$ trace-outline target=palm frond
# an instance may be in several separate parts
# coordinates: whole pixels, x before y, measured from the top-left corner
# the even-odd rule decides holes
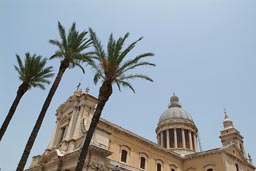
[[[108,56],[108,60],[110,64],[113,64],[115,63],[116,55],[115,57],[116,49],[116,42],[113,37],[113,36],[112,32],[111,35],[110,35],[107,47],[108,47],[107,50]],[[110,65],[110,67],[114,67],[111,65]]]
[[[58,20],[58,28],[60,36],[62,41],[62,46],[63,44],[64,49],[67,49],[67,43],[65,29],[64,28]]]
[[[50,40],[49,42],[52,44],[57,46],[58,48],[55,52],[50,58],[50,59],[59,58],[63,61],[65,61],[67,65],[66,66],[70,68],[73,68],[77,66],[82,69],[83,74],[85,71],[83,67],[82,68],[82,63],[88,63],[88,64],[92,63],[92,59],[90,59],[90,56],[85,56],[83,51],[89,47],[91,43],[91,39],[87,40],[86,36],[88,32],[84,31],[79,33],[76,29],[76,25],[74,22],[72,25],[67,35],[66,35],[64,27],[62,26],[60,22],[58,22],[58,28],[61,39],[60,41],[58,40]]]
[[[76,31],[76,23],[73,23],[69,31],[67,38],[67,47],[72,47],[72,44],[75,37]]]
[[[58,51],[58,50],[49,58],[50,60],[53,59],[58,58],[63,59],[63,56],[66,55],[62,52],[64,51]]]
[[[127,73],[126,72],[132,69],[134,69],[141,66],[157,66],[153,63],[149,62],[140,62],[130,65],[124,69],[120,71],[123,73]]]
[[[127,68],[131,68],[127,70],[129,70],[134,68],[137,67],[137,66],[138,62],[139,64],[138,66],[141,66],[143,65],[143,63],[146,65],[156,66],[155,65],[155,64],[147,62],[139,62],[141,59],[147,57],[154,56],[154,54],[152,53],[143,53],[145,54],[141,54],[132,59],[127,61],[121,66],[120,67],[119,72],[124,72]]]
[[[117,85],[120,92],[121,90],[121,84],[123,87],[127,87],[130,88],[135,94],[135,90],[132,85],[128,82],[120,80],[116,80],[115,82]]]
[[[138,42],[142,40],[143,37],[140,37],[140,38],[132,43],[119,55],[118,60],[118,64],[120,64],[126,56],[135,46]]]
[[[18,64],[18,66],[14,65],[15,70],[18,72],[19,76],[19,77],[21,80],[23,76],[22,75],[24,72],[24,66],[22,61],[19,55],[17,54],[16,53],[16,57]]]
[[[84,74],[85,72],[85,70],[79,62],[74,62],[72,63],[73,67],[77,66],[81,69]]]
[[[91,39],[86,40],[88,39],[84,39],[84,41],[82,41],[81,45],[77,48],[77,52],[78,51],[80,52],[87,48],[89,48],[92,43]]]
[[[94,74],[94,80],[93,78],[94,84],[97,84],[99,80],[99,79],[103,77],[101,73],[102,72],[96,72],[95,76]]]
[[[145,75],[141,74],[131,74],[129,75],[120,77],[120,78],[117,79],[123,81],[121,80],[126,80],[139,78],[142,79],[152,82],[154,81],[149,77]]]
[[[50,83],[49,78],[53,76],[53,68],[52,66],[48,67],[46,67],[47,61],[47,59],[35,54],[31,55],[27,52],[25,55],[24,65],[19,55],[16,55],[18,64],[18,66],[14,66],[16,71],[18,71],[19,77],[19,79],[27,84],[28,84],[28,88],[35,87],[39,87],[43,89],[45,88],[44,85],[44,84],[48,84]]]
[[[115,53],[114,55],[116,56],[119,56],[121,52],[120,52],[123,47],[125,40],[129,37],[129,33],[126,33],[124,37],[122,39],[122,37],[118,39],[117,44],[116,42]],[[120,61],[117,62],[120,63]]]
[[[49,40],[49,43],[58,47],[60,49],[58,50],[64,52],[65,50],[62,44],[60,44],[62,43],[57,40]]]
[[[95,52],[98,58],[100,58],[97,60],[101,61],[101,60],[106,58],[106,56],[102,46],[100,42],[97,38],[95,31],[94,33],[93,31],[90,27],[89,30],[89,31],[93,45],[95,49]]]
[[[107,53],[104,51],[102,46],[95,33],[90,28],[89,30],[90,34],[93,44],[95,50],[92,52],[90,52],[90,56],[94,59],[94,63],[92,67],[95,71],[94,82],[97,83],[99,79],[108,80],[116,84],[120,91],[122,86],[130,88],[134,93],[135,91],[132,85],[127,81],[138,78],[150,81],[154,81],[149,77],[142,74],[134,74],[126,75],[128,71],[132,71],[131,70],[141,66],[155,66],[155,64],[147,61],[142,61],[145,57],[149,57],[155,55],[152,53],[144,53],[136,56],[132,59],[125,61],[124,60],[127,56],[129,52],[133,49],[140,40],[142,40],[142,37],[138,39],[130,44],[122,51],[125,41],[129,37],[129,33],[125,33],[124,37],[120,37],[116,42],[111,33],[107,45]]]

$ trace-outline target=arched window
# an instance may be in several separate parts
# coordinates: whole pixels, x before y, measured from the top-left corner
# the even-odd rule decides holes
[[[215,171],[211,168],[210,168],[205,171]]]
[[[120,156],[121,162],[128,163],[129,155],[130,150],[128,146],[124,145],[122,145],[120,149]]]
[[[171,164],[170,167],[170,171],[176,171],[177,170],[177,166],[175,164]]]
[[[142,152],[143,153],[140,153],[139,157],[140,155],[140,162],[139,160],[140,164],[140,169],[144,169],[142,170],[148,169],[146,168],[147,166],[147,161],[148,155],[147,154]]]
[[[235,163],[236,171],[239,171],[239,166],[240,165],[236,164]]]
[[[140,157],[140,167],[141,169],[145,169],[146,163],[146,158],[144,157]]]
[[[162,171],[162,165],[159,163],[157,163],[157,171]]]
[[[159,158],[156,162],[156,171],[163,171],[164,169],[163,168],[163,164],[162,160],[159,160]]]
[[[127,162],[127,158],[128,152],[126,150],[122,149],[121,154],[121,161],[126,163]]]
[[[204,166],[204,171],[215,171],[214,168],[215,166],[212,164],[206,164],[208,165]]]

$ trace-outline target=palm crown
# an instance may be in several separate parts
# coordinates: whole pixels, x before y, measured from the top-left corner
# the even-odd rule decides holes
[[[23,63],[19,55],[16,55],[17,61],[18,63],[19,64],[14,66],[19,75],[19,79],[28,87],[28,89],[32,87],[40,87],[41,89],[45,89],[44,83],[48,84],[51,82],[47,79],[53,76],[53,72],[52,74],[53,68],[51,67],[46,67],[47,59],[40,56],[38,56],[35,54],[31,56],[30,53],[27,52],[25,55],[25,62]]]
[[[123,61],[127,55],[135,46],[142,38],[142,37],[135,41],[129,45],[124,49],[123,48],[125,41],[128,37],[130,33],[126,33],[124,37],[120,37],[117,41],[114,40],[112,34],[110,35],[107,47],[107,53],[104,51],[102,46],[92,29],[89,30],[95,51],[93,54],[93,57],[97,62],[94,63],[91,65],[96,71],[94,78],[94,83],[97,83],[99,79],[110,81],[112,83],[116,83],[120,91],[121,86],[128,87],[134,92],[135,91],[132,85],[128,81],[131,79],[137,78],[144,79],[150,81],[154,81],[149,77],[142,74],[129,74],[129,71],[136,68],[140,66],[144,66],[148,65],[151,66],[155,66],[155,64],[145,61],[140,61],[146,57],[153,56],[153,53],[145,53],[138,55],[133,58],[129,60]]]
[[[53,72],[52,74],[53,68],[51,67],[46,67],[46,65],[47,59],[40,56],[35,55],[35,54],[31,56],[28,52],[25,54],[25,58],[24,63],[21,59],[19,55],[16,55],[18,65],[13,66],[18,73],[19,74],[19,78],[22,82],[19,87],[17,91],[17,94],[13,102],[5,119],[0,129],[0,142],[3,137],[13,116],[20,101],[23,96],[27,91],[29,89],[32,87],[40,87],[41,89],[45,89],[44,83],[45,84],[49,84],[50,82],[48,79],[53,76]]]
[[[54,45],[55,45],[59,48],[58,49],[49,59],[60,58],[62,59],[62,64],[64,64],[66,68],[67,67],[73,68],[76,66],[80,67],[84,73],[84,70],[82,66],[81,67],[81,62],[92,62],[91,58],[86,54],[88,53],[83,53],[82,51],[90,46],[91,42],[91,39],[87,40],[86,35],[89,32],[82,31],[84,32],[79,33],[76,29],[76,25],[74,22],[72,25],[67,36],[64,27],[60,24],[62,23],[58,22],[58,28],[61,39],[61,41],[57,40],[50,40],[49,42]]]

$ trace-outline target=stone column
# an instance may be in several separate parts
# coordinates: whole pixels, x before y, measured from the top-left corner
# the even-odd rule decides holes
[[[160,133],[161,137],[161,146],[163,146],[164,142],[163,141],[164,137],[163,139],[163,131]]]
[[[177,131],[175,127],[174,130],[174,147],[177,148]]]
[[[160,133],[157,134],[158,145],[160,145]]]
[[[182,127],[182,145],[184,149],[186,148],[185,135],[184,129]]]
[[[166,136],[167,142],[167,149],[171,148],[170,147],[170,143],[169,138],[170,140],[169,135],[169,129],[166,130],[167,138]]]
[[[194,138],[195,151],[198,152],[198,147],[197,138],[196,134],[193,134]]]
[[[190,150],[193,150],[192,137],[192,133],[193,132],[189,131],[189,138]]]

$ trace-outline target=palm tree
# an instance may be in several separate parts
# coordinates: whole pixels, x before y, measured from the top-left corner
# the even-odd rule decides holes
[[[16,170],[19,171],[23,171],[29,155],[33,145],[42,123],[47,110],[62,78],[63,75],[67,68],[73,68],[77,66],[81,68],[84,73],[84,68],[80,65],[84,62],[90,63],[91,61],[90,57],[85,53],[82,52],[90,46],[91,40],[86,38],[87,32],[84,31],[80,33],[76,30],[76,26],[74,22],[67,36],[63,27],[59,21],[58,24],[58,28],[61,39],[61,41],[55,40],[49,40],[50,43],[57,46],[58,50],[49,58],[51,59],[60,58],[61,60],[60,66],[57,75],[47,96],[37,120],[32,131],[28,140],[25,148]]]
[[[97,38],[95,33],[90,28],[89,30],[95,51],[93,58],[95,59],[95,63],[91,66],[97,71],[94,77],[94,81],[95,85],[101,78],[102,80],[102,84],[99,90],[98,103],[95,111],[81,151],[76,168],[76,171],[82,171],[84,163],[92,136],[96,127],[102,112],[105,105],[112,93],[112,86],[115,82],[120,90],[122,86],[130,88],[135,93],[134,87],[127,81],[137,78],[144,79],[150,81],[154,81],[149,77],[142,74],[129,74],[129,71],[141,66],[155,66],[155,64],[141,60],[145,58],[153,55],[153,53],[147,53],[141,54],[137,56],[132,59],[124,61],[128,54],[142,38],[140,38],[136,41],[132,43],[126,48],[123,51],[123,47],[125,40],[129,37],[129,33],[125,34],[125,36],[119,38],[116,42],[113,38],[112,33],[110,36],[107,47],[107,54],[103,49],[101,44]]]
[[[42,57],[35,54],[31,56],[29,52],[28,51],[25,55],[25,59],[24,64],[18,54],[16,56],[18,64],[14,66],[15,70],[19,73],[19,78],[22,82],[18,88],[16,96],[3,123],[0,130],[0,142],[2,138],[14,114],[19,103],[19,102],[23,96],[30,88],[34,87],[38,87],[42,89],[46,89],[45,88],[44,84],[49,84],[50,82],[48,79],[53,76],[53,72],[52,74],[53,68],[51,67],[46,67],[47,59]]]

